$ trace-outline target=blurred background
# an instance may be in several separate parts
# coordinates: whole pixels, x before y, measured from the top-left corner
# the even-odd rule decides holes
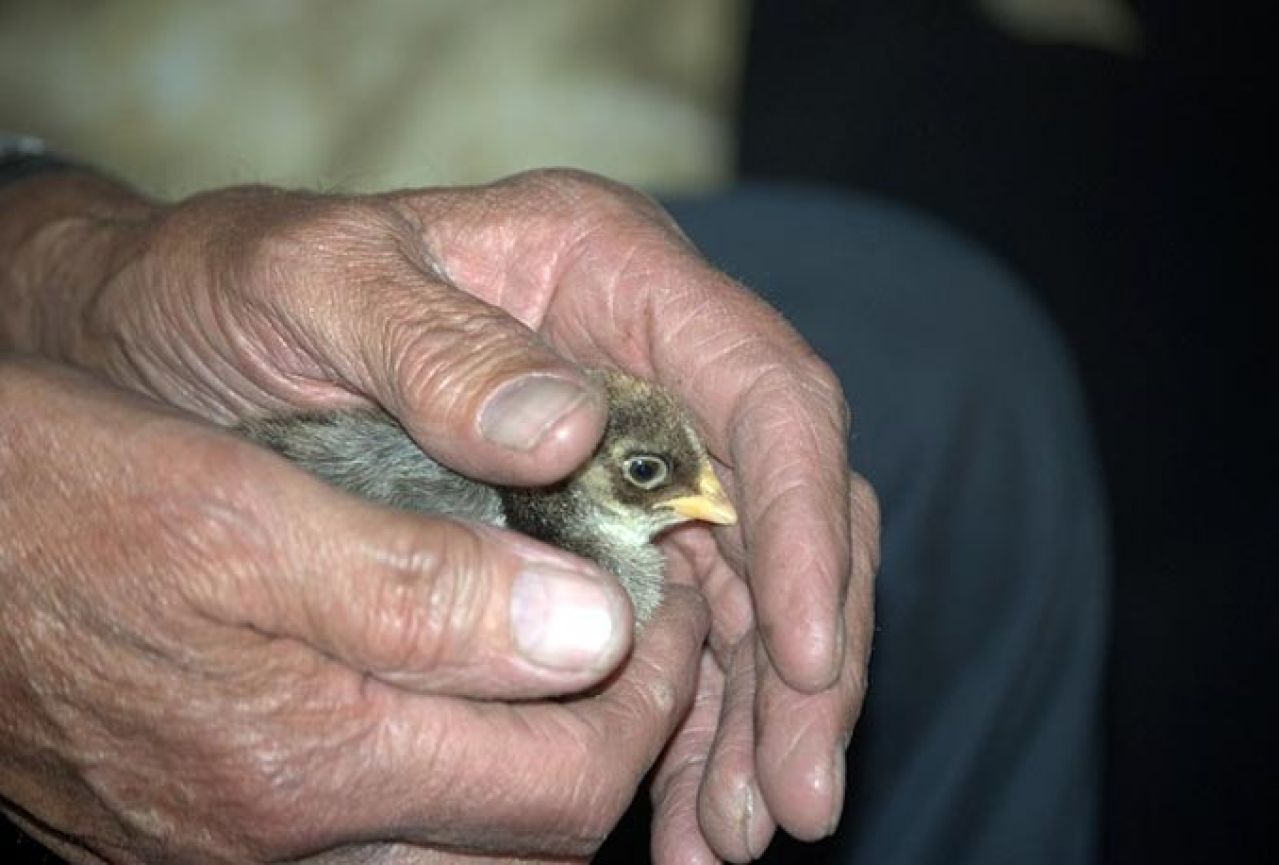
[[[701,190],[728,182],[734,160],[733,117],[744,49],[747,6],[738,0],[575,0],[471,2],[464,0],[345,2],[341,0],[211,3],[138,0],[115,2],[62,2],[0,5],[0,111],[6,123],[17,123],[159,195],[177,196],[210,186],[251,181],[361,191],[407,186],[481,182],[524,169],[556,164],[588,168],[650,189]]]
[[[879,193],[932,214],[993,251],[1019,273],[1072,345],[1088,393],[1111,499],[1116,545],[1116,604],[1108,689],[1104,863],[1273,861],[1277,835],[1261,805],[1276,794],[1275,565],[1279,465],[1270,417],[1277,370],[1261,299],[1261,204],[1273,152],[1261,131],[1271,107],[1257,25],[1239,6],[1134,0],[808,0],[514,0],[403,2],[21,2],[0,2],[0,129],[31,133],[158,196],[177,197],[201,188],[249,181],[345,190],[478,182],[541,165],[570,165],[602,172],[663,195],[703,195],[744,180],[783,179]]]

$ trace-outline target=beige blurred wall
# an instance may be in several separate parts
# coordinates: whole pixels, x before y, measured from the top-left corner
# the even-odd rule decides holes
[[[252,181],[353,190],[484,181],[529,167],[565,164],[598,171],[655,191],[699,190],[719,186],[731,177],[731,127],[746,24],[744,0],[269,0],[256,2],[47,0],[41,3],[0,2],[0,128],[36,134],[159,195],[174,196],[210,186]]]
[[[247,181],[354,190],[484,181],[532,166],[567,165],[594,170],[657,192],[707,190],[731,180],[733,116],[743,56],[749,0],[141,0],[0,0],[0,129],[32,133],[161,195],[177,196],[200,188]],[[1140,50],[1141,36],[1133,11],[1118,0],[966,0],[1009,35],[1033,43],[1071,43],[1130,53]]]

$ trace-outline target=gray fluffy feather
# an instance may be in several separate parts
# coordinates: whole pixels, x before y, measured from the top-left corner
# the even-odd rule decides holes
[[[493,488],[456,473],[428,457],[393,418],[379,411],[314,413],[268,418],[246,422],[239,427],[239,432],[268,447],[336,487],[392,507],[502,526],[506,525],[500,494]]]
[[[393,507],[511,528],[590,559],[617,576],[632,600],[638,623],[649,620],[662,599],[665,557],[652,540],[659,533],[682,520],[666,510],[642,507],[638,502],[618,502],[607,465],[611,444],[615,449],[631,442],[617,428],[649,427],[644,438],[681,453],[690,480],[705,453],[678,405],[649,383],[611,372],[603,377],[610,394],[610,427],[595,457],[565,481],[547,488],[495,488],[460,475],[428,457],[391,416],[376,410],[302,414],[247,421],[237,431],[266,446],[337,487]]]

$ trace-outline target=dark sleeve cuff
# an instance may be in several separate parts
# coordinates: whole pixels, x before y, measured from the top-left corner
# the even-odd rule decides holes
[[[0,188],[38,174],[60,171],[84,169],[75,162],[64,158],[47,151],[39,140],[27,137],[16,137],[0,134]]]

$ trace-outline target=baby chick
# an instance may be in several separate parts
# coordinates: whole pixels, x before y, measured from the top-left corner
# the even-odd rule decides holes
[[[680,403],[654,383],[617,372],[592,370],[607,392],[609,408],[605,434],[591,458],[564,481],[545,487],[495,487],[458,474],[428,457],[391,416],[376,410],[301,414],[248,421],[238,430],[340,488],[393,507],[481,522],[514,529],[589,559],[617,576],[631,597],[638,622],[649,619],[662,598],[664,560],[653,539],[667,529],[695,519],[727,526],[736,522],[736,512],[722,489],[705,449]]]

